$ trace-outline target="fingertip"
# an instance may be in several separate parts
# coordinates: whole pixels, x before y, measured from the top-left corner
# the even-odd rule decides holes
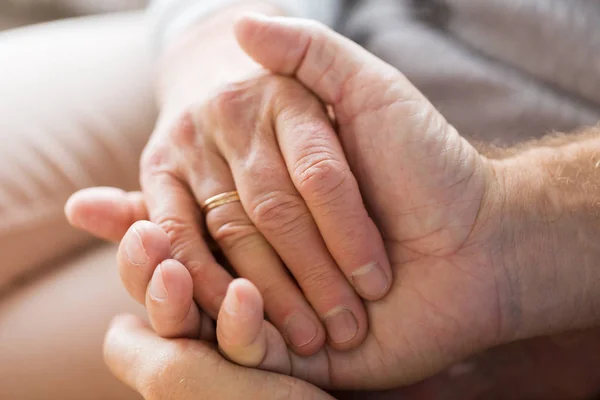
[[[111,241],[117,241],[121,239],[129,227],[138,216],[144,216],[145,205],[133,197],[136,202],[131,202],[128,193],[120,189],[107,187],[95,187],[81,190],[72,195],[65,204],[64,211],[67,219],[72,226],[86,231],[100,238]]]
[[[264,308],[262,296],[256,287],[246,279],[241,278],[233,280],[229,285],[219,314],[219,322],[224,326],[235,328],[235,331],[241,331],[241,324],[245,325],[247,335],[241,336],[233,335],[230,339],[234,341],[236,345],[244,345],[244,339],[249,340],[253,337],[257,336],[258,332],[261,327],[264,313]]]
[[[260,310],[262,313],[263,305],[263,301],[262,296],[256,286],[246,279],[243,278],[239,278],[232,281],[227,289],[226,300],[229,295],[231,299],[236,298],[240,302],[248,306],[248,310],[256,311]]]
[[[368,331],[368,318],[362,302],[357,303],[350,307],[344,306],[340,306],[333,309],[325,316],[324,321],[328,334],[328,341],[329,345],[339,351],[347,351],[355,349],[363,343],[366,338]]]
[[[142,220],[134,223],[129,229],[122,242],[126,242],[140,240],[144,251],[151,258],[155,258],[159,260],[159,262],[170,257],[170,247],[171,247],[169,238],[165,231],[156,224],[150,221]]]
[[[360,297],[367,301],[377,301],[385,297],[390,290],[392,281],[391,270],[389,267],[379,262],[373,262],[354,271],[351,276],[352,283]]]
[[[156,225],[147,221],[139,221],[132,225],[122,239],[117,252],[117,259],[119,274],[124,285],[128,292],[134,299],[143,304],[145,303],[145,296],[148,285],[157,266],[162,262],[170,257],[170,243],[167,235]]]
[[[220,311],[217,322],[217,337],[220,347],[226,356],[238,364],[249,367],[256,367],[262,362],[267,351],[267,340],[265,330],[263,304],[262,298],[255,286],[245,279],[236,279],[229,286]]]
[[[177,305],[181,302],[177,300],[181,300],[187,304],[192,302],[193,290],[193,282],[188,270],[178,261],[171,259],[167,259],[160,263],[155,270],[151,279],[149,290],[152,297],[158,300],[168,300],[177,302],[173,306]],[[159,290],[151,290],[156,287]]]
[[[239,45],[254,60],[266,68],[274,72],[289,75],[295,72],[308,47],[311,31],[296,28],[296,20],[292,18],[272,17],[256,13],[247,13],[240,17],[234,27],[234,32]]]
[[[77,216],[79,202],[78,195],[79,191],[70,196],[65,205],[63,210],[69,224],[75,227],[79,228],[78,214]]]
[[[198,338],[202,330],[203,321],[199,311],[193,300],[193,282],[188,270],[182,264],[175,260],[164,260],[155,270],[148,286],[146,301],[146,306],[151,323],[158,335],[167,338]]]
[[[100,208],[99,203],[104,202],[107,198],[113,200],[118,200],[125,195],[125,192],[117,188],[101,187],[94,187],[80,190],[71,195],[65,204],[64,211],[67,218],[74,226],[80,227],[81,221],[85,222],[90,213]]]
[[[257,29],[263,24],[269,21],[270,17],[260,13],[252,12],[247,12],[237,17],[234,23],[234,33],[237,39],[245,43],[249,40]]]

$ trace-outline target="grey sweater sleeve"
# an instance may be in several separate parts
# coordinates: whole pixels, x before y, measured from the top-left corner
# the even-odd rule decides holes
[[[249,0],[152,0],[148,11],[150,21],[153,46],[158,53],[174,37],[198,20],[225,7],[242,3]],[[284,11],[289,16],[314,19],[331,26],[335,23],[341,11],[343,0],[266,0]]]

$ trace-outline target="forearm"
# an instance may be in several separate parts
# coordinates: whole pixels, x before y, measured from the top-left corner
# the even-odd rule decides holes
[[[265,1],[256,1],[228,7],[198,21],[170,41],[169,45],[163,49],[158,59],[157,80],[158,97],[161,106],[178,109],[191,103],[199,101],[205,96],[216,86],[241,79],[259,67],[242,51],[235,39],[233,31],[233,25],[238,17],[245,12],[256,12],[272,15],[282,15],[281,10]]]
[[[558,330],[582,328],[600,323],[600,225],[600,128],[591,128],[579,134],[549,137],[537,143],[530,143],[508,151],[503,159],[494,161],[497,177],[506,194],[503,203],[501,223],[503,235],[501,252],[505,255],[504,262],[517,268],[504,268],[516,274],[507,278],[512,282],[527,282],[533,286],[513,285],[513,294],[521,309],[521,314],[530,320],[514,328],[516,338]]]
[[[214,87],[224,83],[243,79],[257,67],[239,48],[234,38],[232,27],[238,15],[249,11],[272,15],[283,15],[295,17],[316,19],[331,26],[339,19],[344,4],[344,0],[152,0],[149,12],[154,52],[157,56],[159,67],[159,99],[164,108],[167,102],[175,107],[181,107],[180,103],[189,103],[188,97],[194,97],[193,101],[198,101]],[[190,88],[194,88],[195,95],[190,95]]]

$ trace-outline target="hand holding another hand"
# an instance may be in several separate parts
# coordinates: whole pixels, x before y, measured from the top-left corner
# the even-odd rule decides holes
[[[210,253],[205,237],[211,236],[237,274],[254,282],[264,298],[267,315],[297,354],[310,355],[320,349],[328,336],[330,345],[341,350],[357,347],[364,339],[369,326],[361,299],[376,300],[387,294],[391,284],[391,272],[381,237],[366,210],[357,185],[323,104],[296,80],[270,74],[259,68],[238,48],[228,47],[230,31],[221,37],[217,33],[224,23],[209,20],[167,56],[161,86],[163,109],[159,122],[144,152],[141,163],[142,196],[106,189],[87,190],[74,196],[67,209],[73,223],[108,239],[119,240],[127,228],[140,218],[148,218],[167,233],[170,244],[170,257],[185,265],[191,275],[195,300],[212,318],[216,317],[231,277]],[[139,301],[143,301],[146,285],[156,265],[143,273],[136,266],[148,257],[136,252],[135,247],[127,247],[119,258],[124,282]],[[238,192],[240,199],[201,213],[200,206],[215,195]],[[217,85],[213,80],[225,79],[227,69],[239,82]],[[131,273],[143,279],[141,297],[133,278]],[[141,227],[132,237],[145,238]],[[206,67],[206,59],[215,60],[211,69]],[[208,30],[215,39],[203,40]],[[216,60],[225,60],[220,69]]]
[[[521,223],[507,207],[515,189],[507,183],[507,177],[516,176],[513,163],[489,160],[476,151],[399,72],[351,42],[316,24],[297,20],[248,17],[237,25],[237,34],[241,45],[254,59],[275,73],[292,75],[334,109],[341,143],[350,169],[357,180],[367,207],[381,232],[395,279],[389,293],[383,300],[366,304],[371,326],[362,345],[351,351],[343,352],[328,346],[308,358],[287,351],[285,338],[270,322],[263,320],[263,290],[244,280],[230,284],[219,315],[217,334],[222,351],[232,360],[241,364],[293,375],[325,387],[362,389],[395,387],[416,382],[484,349],[515,340],[582,326],[566,326],[563,310],[553,308],[545,321],[527,307],[543,292],[532,291],[515,293],[514,288],[534,287],[536,272],[523,271],[518,263],[512,263],[519,253],[510,247]],[[183,264],[172,264],[181,276],[168,282],[155,266],[169,256],[151,255],[152,247],[146,246],[147,260],[144,278],[131,278],[142,289],[161,279],[168,293],[170,284],[183,281],[188,294],[187,308],[172,304],[173,310],[194,310],[190,291],[206,291],[206,285],[197,287],[193,272],[188,280]],[[168,248],[171,240],[153,225],[139,226],[159,248]],[[134,229],[124,238],[120,255],[138,234]],[[304,384],[299,384],[306,396],[325,396]],[[167,304],[151,300],[146,302],[148,309],[159,309]],[[168,326],[170,321],[159,316],[156,320]],[[109,351],[116,342],[110,339],[107,343]],[[119,365],[118,355],[111,364]]]

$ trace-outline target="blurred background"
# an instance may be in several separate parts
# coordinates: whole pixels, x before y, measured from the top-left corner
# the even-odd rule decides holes
[[[147,0],[0,0],[0,30],[8,29],[30,24],[74,16],[143,8],[147,4]]]

